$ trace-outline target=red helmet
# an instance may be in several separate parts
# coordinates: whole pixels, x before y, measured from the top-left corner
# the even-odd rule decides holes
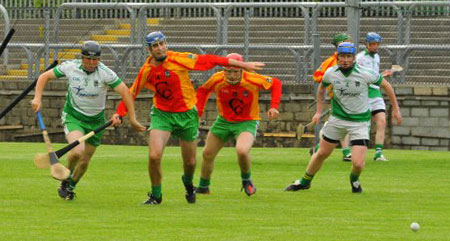
[[[226,58],[231,59],[233,59],[239,61],[243,61],[243,56],[239,54],[235,53],[231,53],[227,55]],[[229,69],[239,69],[241,68],[235,67],[233,67],[229,66],[224,68]]]

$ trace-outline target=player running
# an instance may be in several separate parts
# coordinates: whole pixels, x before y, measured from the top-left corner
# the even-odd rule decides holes
[[[190,70],[208,70],[218,65],[239,67],[251,71],[259,69],[264,64],[256,62],[243,62],[214,55],[199,55],[191,53],[184,53],[169,51],[166,44],[166,36],[159,30],[146,35],[147,49],[149,56],[140,70],[130,90],[134,99],[144,87],[154,91],[153,104],[150,115],[151,121],[149,140],[149,164],[148,168],[151,184],[151,191],[148,198],[143,204],[156,205],[162,203],[162,176],[161,163],[164,149],[171,135],[178,138],[180,144],[184,170],[182,181],[186,189],[185,197],[188,203],[196,203],[195,189],[192,183],[196,165],[196,146],[198,134],[198,113],[195,105],[197,101],[195,91],[188,74]],[[125,105],[121,103],[114,117],[124,116],[127,112]]]
[[[101,47],[96,41],[87,41],[82,45],[81,52],[81,60],[77,60],[67,61],[56,67],[40,75],[37,82],[34,99],[31,102],[32,107],[35,112],[41,109],[42,92],[47,82],[54,79],[65,77],[68,79],[68,87],[67,96],[62,116],[62,120],[67,141],[71,143],[77,140],[77,139],[101,126],[105,123],[105,109],[107,90],[110,88],[117,92],[122,96],[123,102],[130,111],[129,119],[132,126],[139,131],[145,131],[145,127],[136,121],[133,101],[127,87],[117,75],[110,69],[100,62],[101,51]],[[85,173],[92,157],[97,148],[100,144],[104,131],[101,131],[93,136],[70,151],[67,158],[68,162],[68,168],[71,172],[70,177],[66,180],[62,181],[58,191],[59,196],[66,200],[72,200],[75,196],[74,190],[77,184]],[[121,123],[113,118],[113,125]]]
[[[350,182],[353,193],[361,193],[362,189],[359,177],[363,170],[365,158],[369,141],[369,131],[371,115],[369,107],[368,96],[368,90],[370,83],[384,88],[393,106],[392,115],[397,124],[401,124],[402,119],[398,104],[392,86],[378,73],[355,63],[355,59],[356,49],[353,43],[341,43],[338,47],[337,51],[338,55],[338,65],[327,70],[319,87],[317,95],[317,111],[313,117],[312,121],[316,123],[320,122],[320,117],[325,90],[326,86],[333,85],[333,97],[331,101],[331,115],[327,122],[323,128],[318,152],[313,154],[303,177],[287,187],[285,191],[295,191],[309,189],[314,176],[320,169],[324,161],[331,153],[342,138],[348,133],[352,149],[352,166],[350,176]]]
[[[326,60],[322,62],[319,68],[313,73],[313,77],[314,81],[320,84],[326,71],[333,66],[337,65],[337,52],[336,52]],[[342,150],[343,157],[343,161],[351,161],[351,149],[350,151],[348,136],[346,136],[340,141]],[[352,42],[351,38],[348,34],[344,33],[340,33],[333,36],[332,40],[332,44],[337,48],[340,43],[347,42]],[[317,144],[310,150],[310,154],[316,152],[319,147],[319,143],[315,143]],[[327,92],[332,99],[332,86],[328,86]]]
[[[369,85],[369,103],[371,114],[375,121],[376,125],[375,148],[375,155],[373,159],[376,161],[389,161],[385,157],[382,152],[384,145],[383,145],[385,136],[386,118],[386,107],[379,86],[373,85]],[[378,73],[380,70],[380,57],[378,53],[378,49],[380,46],[382,41],[382,37],[378,34],[374,32],[369,32],[366,36],[366,43],[365,41],[366,49],[356,55],[356,62],[360,65],[368,68]],[[382,74],[383,77],[392,76],[393,72],[392,70],[385,70]]]
[[[216,95],[216,103],[219,114],[208,134],[203,152],[203,158],[200,182],[196,193],[210,194],[209,186],[214,164],[214,160],[218,153],[225,143],[231,139],[236,139],[236,151],[239,165],[241,170],[242,188],[248,196],[255,194],[256,190],[251,178],[251,167],[250,150],[254,142],[260,119],[261,120],[258,100],[260,90],[271,90],[271,107],[267,112],[268,119],[271,120],[278,118],[279,114],[278,108],[280,103],[281,93],[281,83],[279,79],[245,71],[240,68],[228,67],[224,67],[224,70],[216,73],[197,90],[199,116],[201,117],[210,94],[214,92]],[[227,58],[236,60],[243,61],[243,57],[239,54],[234,53],[227,55]]]

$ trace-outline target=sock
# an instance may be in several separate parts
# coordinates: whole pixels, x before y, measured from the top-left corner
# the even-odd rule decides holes
[[[189,175],[185,174],[182,176],[182,180],[185,186],[192,185],[193,183],[193,175]]]
[[[375,144],[375,153],[379,155],[383,154],[382,153],[382,152],[384,145],[382,144]]]
[[[246,173],[241,172],[241,179],[243,180],[247,180],[251,179],[251,172],[249,171]]]
[[[76,184],[79,182],[74,180],[72,175],[70,175],[68,179],[69,179],[69,186],[72,190],[75,189],[76,185]]]
[[[161,185],[156,185],[158,186],[151,186],[151,192],[152,196],[159,199],[159,197],[160,199],[162,195],[161,188],[162,190]]]
[[[316,144],[314,148],[314,152],[317,152],[319,148],[320,144],[320,142]]]
[[[199,187],[204,188],[209,187],[210,183],[210,179],[205,179],[201,177],[200,178]]]
[[[350,147],[344,147],[346,148],[342,148],[343,157],[344,156],[348,156],[351,152],[351,151]]]
[[[311,182],[314,176],[315,175],[311,175],[305,172],[304,176],[302,177],[300,181],[300,185],[305,186],[309,185]]]
[[[359,174],[354,174],[352,171],[350,174],[350,181],[353,182],[358,181],[359,177]]]

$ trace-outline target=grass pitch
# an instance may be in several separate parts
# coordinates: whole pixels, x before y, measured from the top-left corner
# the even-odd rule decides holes
[[[240,173],[233,148],[223,148],[216,160],[211,186],[211,195],[197,195],[197,203],[193,205],[186,202],[181,178],[182,166],[179,147],[167,147],[163,159],[163,204],[158,206],[144,206],[139,203],[145,200],[150,185],[147,170],[147,146],[100,146],[93,158],[87,172],[76,188],[77,199],[68,203],[57,196],[58,182],[50,177],[49,171],[35,168],[32,161],[34,153],[46,151],[44,143],[0,143],[0,240],[229,240],[450,240],[449,224],[450,210],[450,152],[440,152],[399,150],[385,150],[385,155],[391,162],[372,162],[373,150],[369,151],[366,161],[366,167],[361,179],[364,193],[352,195],[349,180],[350,164],[341,161],[341,152],[336,150],[316,176],[309,191],[283,192],[284,188],[292,181],[303,175],[309,156],[306,149],[286,148],[253,148],[252,153],[252,177],[258,192],[249,198],[241,190]],[[200,147],[198,153],[199,161],[194,181],[197,186],[200,171],[201,151]],[[418,232],[410,231],[410,222],[417,222],[422,226]]]

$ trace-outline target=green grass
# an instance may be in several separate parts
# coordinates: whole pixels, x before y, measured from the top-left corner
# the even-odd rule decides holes
[[[32,160],[35,153],[45,151],[45,145],[41,143],[0,143],[1,160],[0,167],[0,240],[212,240],[216,241],[223,240],[450,240],[448,225],[450,214],[450,152],[440,152],[396,150],[386,150],[385,155],[392,161],[385,163],[371,161],[373,150],[369,151],[364,172],[360,179],[365,192],[361,194],[352,194],[348,178],[351,164],[342,162],[340,150],[336,150],[316,176],[310,190],[291,193],[282,191],[289,183],[303,175],[309,156],[306,149],[286,148],[253,148],[252,153],[253,162],[252,176],[258,192],[250,198],[240,191],[240,174],[233,148],[224,148],[217,158],[211,186],[211,195],[197,195],[197,204],[191,205],[185,201],[184,190],[181,180],[182,168],[179,147],[167,147],[163,160],[163,204],[158,206],[141,206],[149,189],[149,179],[147,173],[147,146],[114,146],[102,145],[94,156],[88,171],[76,188],[77,198],[71,202],[60,200],[56,191],[59,183],[50,177],[49,171],[35,168]],[[410,222],[418,222],[422,227],[417,233],[409,229]],[[197,185],[200,168],[198,164],[195,180]]]

